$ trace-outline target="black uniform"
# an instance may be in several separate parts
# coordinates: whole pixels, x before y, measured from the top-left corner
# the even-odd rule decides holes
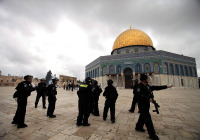
[[[89,101],[91,97],[92,87],[89,83],[89,85],[85,84],[81,84],[79,90],[78,92],[77,90],[77,94],[79,98],[78,103],[78,107],[79,113],[77,119],[77,125],[82,125],[80,124],[87,125],[88,123],[88,119],[90,115],[90,105]]]
[[[48,104],[47,116],[51,117],[51,115],[52,117],[55,109],[55,106],[57,98],[56,99],[57,92],[57,88],[55,84],[52,84],[48,86],[47,91],[49,106]]]
[[[102,91],[101,87],[97,85],[94,85],[92,90],[93,100],[93,111],[91,112],[93,112],[95,116],[99,116],[99,110],[98,105],[99,97]]]
[[[115,121],[115,104],[118,97],[118,94],[116,88],[112,85],[108,85],[105,89],[104,94],[103,92],[103,96],[107,97],[106,98],[104,109],[103,115],[104,121],[107,117],[108,109],[110,108],[111,117],[111,121]]]
[[[38,85],[37,90],[37,94],[35,103],[35,107],[37,107],[40,97],[42,96],[43,109],[44,108],[46,108],[45,104],[46,106],[46,83],[44,82],[45,83],[40,82]]]
[[[17,101],[18,105],[17,108],[16,113],[13,119],[13,124],[18,124],[18,126],[23,126],[24,124],[26,111],[27,101],[28,96],[30,96],[32,91],[33,91],[36,89],[32,87],[31,83],[27,81],[22,81],[24,82],[19,83],[17,87],[16,88],[17,92],[16,90],[17,96],[14,97],[17,97]]]
[[[134,94],[131,108],[129,111],[134,112],[136,104],[138,101],[138,97],[137,92],[138,84],[135,84],[133,87],[133,94]]]
[[[147,129],[148,132],[150,136],[156,135],[155,134],[155,132],[153,124],[150,113],[149,114],[150,104],[149,99],[152,98],[153,100],[153,96],[152,91],[156,90],[160,90],[165,89],[168,87],[166,86],[151,86],[147,85],[145,86],[144,84],[140,83],[138,86],[137,90],[138,94],[138,105],[140,113],[140,115],[138,121],[136,125],[136,129],[140,130],[143,129],[144,124],[146,125]]]

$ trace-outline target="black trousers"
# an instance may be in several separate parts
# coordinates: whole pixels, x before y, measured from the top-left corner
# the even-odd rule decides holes
[[[87,124],[88,123],[88,119],[90,115],[90,107],[89,100],[87,99],[79,99],[78,103],[78,107],[79,113],[77,119],[77,124],[83,124],[81,123]]]
[[[40,98],[42,95],[42,99],[43,107],[45,107],[46,103],[46,97],[45,93],[37,93],[35,104],[37,106]]]
[[[17,102],[18,104],[17,109],[15,115],[13,119],[14,122],[19,125],[23,125],[25,121],[26,108],[27,104],[27,98],[22,98],[24,99],[18,99]]]
[[[47,115],[49,116],[53,115],[55,109],[56,99],[49,97],[48,96],[48,101],[49,103],[47,111]]]
[[[104,108],[103,117],[103,118],[107,118],[107,114],[110,107],[110,110],[111,120],[115,120],[115,104],[116,100],[106,99]]]
[[[89,102],[90,113],[94,113],[94,98],[95,97],[91,96]]]
[[[99,115],[99,110],[98,106],[99,96],[94,96],[94,114]]]
[[[153,124],[150,113],[149,114],[149,109],[148,111],[146,110],[147,111],[140,110],[140,115],[138,121],[136,125],[136,128],[141,129],[142,127],[143,129],[144,123],[147,128],[148,134],[150,135],[154,135],[155,134],[155,130]]]
[[[133,97],[132,106],[131,104],[131,109],[129,110],[134,111],[135,109],[135,107],[138,101],[137,96],[135,94]]]

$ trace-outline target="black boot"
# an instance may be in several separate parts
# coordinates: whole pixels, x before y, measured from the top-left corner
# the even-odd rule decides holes
[[[17,122],[13,121],[10,123],[15,124],[19,124]]]
[[[18,128],[24,128],[29,126],[25,124],[21,124],[16,127]]]
[[[144,132],[146,131],[142,128],[138,128],[136,126],[135,130],[137,131]]]
[[[90,124],[88,123],[83,123],[83,126],[90,126]]]
[[[159,140],[159,137],[155,134],[153,135],[148,136],[151,138],[149,139],[155,140]]]

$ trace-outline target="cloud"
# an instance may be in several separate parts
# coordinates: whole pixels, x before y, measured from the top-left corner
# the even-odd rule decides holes
[[[200,9],[200,2],[197,0],[175,0],[165,1],[155,0],[150,2],[147,0],[134,1],[130,0],[125,1],[121,0],[98,1],[88,0],[75,0],[71,1],[61,0],[56,1],[52,0],[23,0],[19,1],[5,0],[0,0],[0,43],[1,57],[0,68],[4,74],[8,74],[23,75],[28,73],[32,73],[37,76],[41,77],[45,77],[47,71],[51,69],[53,73],[75,76],[82,80],[84,79],[84,67],[93,60],[100,56],[110,54],[114,41],[120,33],[128,29],[131,23],[133,28],[140,29],[148,34],[151,38],[157,50],[164,50],[175,53],[182,54],[196,58],[199,76],[200,66],[200,58],[198,53],[200,50],[200,38],[199,34],[200,30]]]

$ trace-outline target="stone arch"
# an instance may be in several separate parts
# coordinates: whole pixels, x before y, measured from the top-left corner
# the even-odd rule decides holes
[[[126,67],[123,72],[125,77],[125,88],[131,88],[132,86],[132,82],[133,84],[132,80],[133,72],[131,68],[130,67]]]

